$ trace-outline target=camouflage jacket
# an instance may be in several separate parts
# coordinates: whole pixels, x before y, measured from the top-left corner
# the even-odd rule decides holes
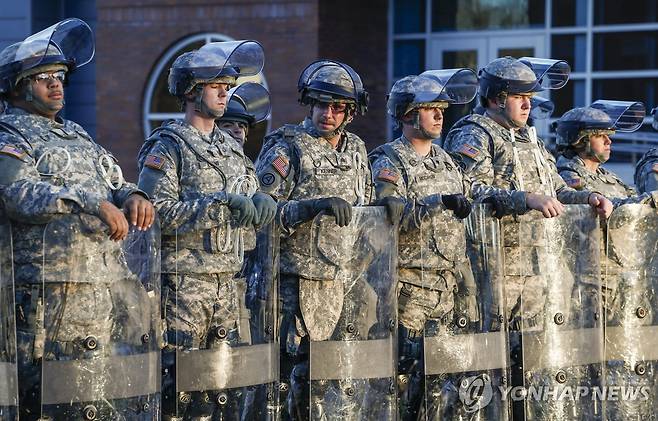
[[[505,128],[486,115],[471,114],[458,121],[449,132],[443,143],[444,149],[452,154],[473,181],[474,196],[478,197],[494,195],[504,204],[509,213],[520,214],[527,212],[525,193],[529,192],[556,197],[563,203],[572,204],[587,204],[590,192],[586,191],[577,191],[567,186],[557,172],[554,158],[546,149],[542,141],[531,134],[534,129],[528,127],[512,130]]]
[[[456,262],[465,260],[465,233],[463,221],[455,216],[453,212],[441,205],[439,209],[423,214],[421,205],[426,197],[435,194],[455,194],[459,193],[469,195],[470,185],[466,180],[460,168],[442,148],[433,144],[429,154],[424,157],[417,154],[412,145],[404,136],[389,143],[380,146],[370,153],[376,194],[378,199],[388,196],[393,196],[405,199],[406,203],[399,239],[398,265],[402,268],[414,268],[428,270],[454,269]]]
[[[56,247],[43,244],[44,232],[65,232],[66,236],[55,240],[54,235],[46,235],[46,241],[52,241],[52,246],[63,243],[68,247],[76,245],[77,252],[85,256],[94,256],[104,253],[99,244],[111,245],[105,232],[106,227],[98,218],[101,201],[106,200],[120,207],[132,193],[144,194],[134,185],[123,181],[114,157],[102,147],[94,142],[84,129],[76,123],[59,118],[55,121],[28,112],[22,109],[10,107],[0,117],[0,193],[6,212],[12,221],[16,264],[21,267],[17,282],[41,282],[40,271],[44,249],[53,252]],[[76,263],[67,260],[67,250],[61,250],[61,264],[68,265]],[[91,282],[91,279],[68,279],[67,281]],[[111,246],[118,249],[118,244]]]
[[[344,132],[336,150],[318,134],[309,118],[299,125],[286,125],[267,136],[256,164],[256,170],[262,190],[276,197],[279,203],[278,221],[286,233],[281,242],[281,272],[289,274],[303,276],[312,279],[333,279],[340,267],[329,258],[320,254],[322,250],[339,243],[336,238],[339,231],[323,225],[314,225],[313,221],[301,221],[298,201],[330,197],[339,197],[354,205],[368,205],[372,198],[372,180],[364,142],[355,134]]]
[[[642,193],[650,192],[658,190],[658,149],[654,148],[646,152],[638,162],[635,167],[634,180],[635,185],[639,192]]]
[[[240,143],[216,126],[208,137],[183,120],[173,120],[166,122],[152,133],[143,146],[139,154],[139,186],[151,196],[159,215],[163,237],[162,246],[162,272],[173,273],[177,269],[179,273],[234,273],[240,270],[241,258],[233,251],[242,236],[246,250],[253,249],[255,242],[254,227],[238,228],[227,205],[227,193],[247,193],[246,188],[257,189],[253,164],[244,153]]]
[[[577,190],[597,191],[604,195],[612,201],[615,207],[625,204],[632,203],[648,203],[652,201],[651,195],[646,193],[641,195],[637,195],[636,191],[631,187],[625,184],[618,176],[604,168],[599,166],[596,173],[592,173],[585,165],[582,159],[576,155],[571,158],[561,155],[558,159],[557,164],[558,170],[560,175],[569,186]]]

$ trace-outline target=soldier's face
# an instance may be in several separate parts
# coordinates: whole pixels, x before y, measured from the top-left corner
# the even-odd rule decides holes
[[[443,120],[443,111],[439,108],[418,108],[419,122],[420,128],[432,138],[437,138],[441,135]]]
[[[61,71],[57,72],[44,72],[30,77],[28,82],[31,88],[33,100],[27,102],[27,107],[31,109],[29,111],[52,119],[64,106],[64,97],[63,80],[65,73]]]
[[[334,103],[318,102],[313,105],[311,118],[314,125],[318,130],[320,132],[328,133],[336,130],[345,121],[347,110],[347,104],[343,103]]]
[[[600,161],[604,162],[610,159],[611,151],[611,144],[612,142],[608,135],[601,134],[599,135],[591,135],[589,139],[590,145],[590,150],[593,155],[597,157]]]
[[[531,107],[531,102],[532,94],[508,94],[505,104],[505,110],[509,119],[522,126],[526,124],[528,120]]]
[[[227,93],[229,89],[229,85],[224,83],[210,83],[204,85],[202,92],[202,100],[207,108],[220,115],[224,113],[227,103]]]
[[[246,134],[247,128],[245,124],[243,123],[231,121],[219,121],[219,127],[226,130],[234,137],[244,144],[246,140]]]

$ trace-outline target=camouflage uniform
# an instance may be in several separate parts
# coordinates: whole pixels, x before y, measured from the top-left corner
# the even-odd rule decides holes
[[[83,128],[71,121],[59,119],[55,121],[10,106],[0,118],[0,180],[2,199],[13,226],[15,258],[18,344],[21,358],[19,362],[21,417],[27,419],[41,412],[39,399],[41,360],[44,345],[43,328],[48,332],[54,324],[61,323],[62,327],[54,337],[48,339],[59,348],[54,355],[61,360],[98,357],[118,351],[111,349],[110,334],[117,312],[113,302],[112,287],[124,275],[111,265],[111,258],[92,269],[93,273],[108,275],[94,279],[74,280],[71,284],[58,277],[42,279],[44,268],[42,264],[44,249],[62,256],[56,268],[48,268],[54,275],[67,266],[76,266],[82,262],[66,261],[66,250],[48,250],[56,244],[57,239],[45,238],[50,245],[44,243],[44,225],[53,225],[65,215],[77,215],[77,224],[95,231],[95,235],[78,234],[69,240],[80,245],[91,255],[95,253],[111,256],[120,252],[120,244],[105,241],[104,226],[98,218],[101,201],[106,200],[120,207],[132,193],[144,194],[133,185],[119,180],[109,180],[107,175],[109,168],[103,167],[103,159],[113,167],[116,160],[104,149],[93,141]],[[97,403],[100,417],[141,417],[139,411],[123,408],[119,400]],[[43,412],[68,419],[82,419],[82,408],[76,405],[62,404]],[[47,307],[55,308],[61,306],[61,312],[45,311],[46,320],[38,320],[45,313],[39,301],[40,297],[48,297]],[[107,345],[90,352],[85,346],[85,338],[96,338],[99,344]],[[111,188],[108,182],[116,183],[116,189]],[[58,316],[53,321],[47,317]]]
[[[330,287],[336,280],[337,270],[335,266],[324,262],[315,255],[309,255],[312,221],[302,221],[298,201],[326,197],[339,197],[354,205],[371,203],[371,176],[364,142],[355,134],[343,130],[338,146],[335,150],[316,130],[311,120],[307,118],[300,125],[286,125],[266,137],[263,148],[257,162],[257,172],[262,190],[275,196],[279,202],[279,222],[285,234],[281,241],[280,271],[282,275],[280,295],[282,313],[281,330],[282,380],[286,389],[293,360],[295,367],[292,374],[294,401],[302,406],[307,402],[308,374],[308,334],[305,323],[325,324],[320,330],[334,331],[332,324],[343,308],[332,308],[333,302],[324,302],[315,314],[302,314],[299,301],[300,283],[314,283]],[[324,237],[326,233],[316,235],[315,241],[331,241],[331,236]],[[311,324],[310,329],[319,329]],[[298,416],[303,410],[299,408]]]
[[[212,414],[217,396],[209,391],[192,393],[191,400],[185,390],[175,397],[175,371],[191,369],[175,366],[176,346],[189,350],[209,349],[228,344],[233,346],[250,342],[249,313],[245,305],[246,282],[236,274],[241,270],[242,262],[231,247],[227,248],[231,231],[242,230],[245,251],[255,247],[255,233],[253,227],[237,228],[227,205],[227,193],[244,175],[254,175],[253,163],[245,156],[240,143],[216,126],[211,135],[205,135],[183,120],[167,121],[148,138],[140,154],[140,187],[151,195],[161,219],[162,233],[163,312],[166,317],[169,346],[163,356],[164,373],[163,380],[165,416],[176,412],[172,406],[178,398],[180,412],[192,417]],[[240,410],[236,406],[228,411]]]
[[[637,163],[635,167],[634,180],[635,185],[639,192],[644,193],[658,190],[658,149],[653,148],[647,151]]]
[[[433,194],[468,194],[470,189],[460,169],[445,151],[433,144],[430,153],[424,157],[418,155],[409,141],[403,136],[372,151],[370,155],[378,199],[388,196],[402,197],[407,203],[400,229],[398,263],[398,318],[400,325],[400,393],[409,397],[401,399],[403,418],[407,419],[419,409],[423,383],[420,379],[423,375],[423,370],[415,365],[422,360],[421,341],[428,322],[437,331],[445,329],[452,324],[455,310],[455,292],[459,290],[461,299],[475,293],[473,285],[464,285],[462,275],[472,272],[466,257],[464,222],[447,209],[426,211],[422,206],[423,199]],[[447,237],[455,241],[446,242]]]

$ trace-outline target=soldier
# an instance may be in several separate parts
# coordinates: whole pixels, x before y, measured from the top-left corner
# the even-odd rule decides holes
[[[366,113],[368,96],[357,73],[347,65],[336,61],[322,60],[310,64],[301,74],[298,85],[301,104],[310,106],[310,114],[301,124],[284,126],[267,136],[257,162],[257,172],[262,189],[279,200],[278,221],[284,232],[281,242],[281,278],[280,297],[282,302],[281,339],[281,390],[286,391],[293,387],[287,398],[289,415],[296,419],[307,419],[309,412],[309,342],[340,333],[336,319],[344,310],[336,296],[314,308],[309,304],[317,297],[343,285],[334,265],[326,263],[317,257],[312,229],[314,217],[322,212],[332,216],[338,227],[346,227],[352,219],[352,207],[371,203],[371,176],[364,142],[356,135],[344,130],[356,115]],[[390,199],[384,201],[392,221],[400,220],[401,204]],[[318,407],[312,407],[315,415],[328,408]],[[317,241],[323,240],[318,233]]]
[[[64,104],[64,85],[71,72],[93,60],[93,35],[87,23],[77,19],[67,19],[0,51],[0,94],[9,106],[0,117],[0,196],[12,226],[17,314],[20,418],[25,420],[66,419],[121,419],[150,420],[157,416],[157,400],[153,397],[160,388],[155,378],[159,352],[149,353],[150,344],[139,340],[155,337],[150,321],[159,319],[155,313],[150,314],[151,304],[143,287],[131,274],[125,263],[128,257],[118,242],[127,238],[130,225],[145,231],[154,223],[154,210],[145,193],[124,180],[114,157],[94,141],[80,125],[59,116]],[[147,293],[157,298],[157,291],[153,289]],[[147,318],[143,326],[139,321],[141,316]],[[146,366],[139,363],[147,360],[153,364]]]
[[[640,193],[650,192],[658,190],[658,149],[652,148],[644,154],[640,160],[636,164],[634,176],[634,182],[636,187]],[[658,131],[658,106],[651,111],[653,118],[653,129]]]
[[[270,101],[270,95],[266,88],[257,83],[251,82],[246,82],[232,89],[229,93],[228,105],[225,112],[218,121],[217,125],[229,133],[244,146],[247,139],[249,129],[268,118],[271,110]]]
[[[181,54],[173,63],[168,78],[169,92],[179,99],[185,118],[165,122],[147,139],[139,154],[140,177],[138,185],[152,196],[162,224],[164,309],[166,316],[168,345],[163,352],[163,415],[165,420],[239,419],[254,408],[249,408],[251,390],[243,388],[239,377],[253,378],[247,367],[242,374],[229,356],[236,355],[236,361],[240,361],[239,354],[250,341],[249,312],[245,305],[246,281],[240,274],[245,250],[254,249],[255,228],[270,223],[276,211],[276,203],[269,195],[258,191],[252,162],[245,156],[240,142],[214,124],[226,109],[229,89],[239,77],[256,75],[262,70],[264,60],[262,46],[257,41],[233,41],[206,44],[198,50]],[[259,371],[266,374],[269,360],[264,356]]]
[[[533,371],[524,366],[520,330],[544,330],[544,314],[553,305],[548,302],[552,279],[550,262],[565,257],[555,254],[550,232],[560,232],[563,225],[560,221],[549,224],[542,222],[540,217],[553,218],[565,212],[563,203],[588,204],[601,215],[607,217],[613,208],[611,202],[599,193],[588,191],[577,191],[566,185],[557,172],[554,159],[537,136],[534,127],[527,127],[532,94],[543,89],[559,89],[568,81],[569,67],[566,62],[533,58],[514,59],[509,56],[493,60],[479,72],[479,101],[486,109],[484,116],[473,114],[463,118],[454,125],[444,141],[444,148],[452,154],[472,179],[475,197],[485,197],[494,204],[495,216],[513,215],[502,219],[504,248],[506,318],[510,322],[513,371],[513,384],[524,384]],[[540,410],[520,407],[514,409],[514,417],[540,416]],[[572,267],[565,264],[563,276],[564,290],[573,282]],[[590,225],[585,225],[582,230],[590,232]],[[539,211],[541,215],[527,211],[532,209]],[[536,402],[527,402],[529,408]]]
[[[557,134],[557,147],[559,155],[557,162],[558,171],[568,186],[578,190],[597,191],[611,199],[615,206],[625,203],[651,203],[651,195],[646,193],[638,196],[634,189],[624,183],[617,175],[601,166],[610,158],[612,141],[609,136],[613,135],[615,131],[630,132],[640,128],[644,115],[644,104],[602,100],[594,102],[590,107],[575,108],[567,112],[554,124]]]
[[[402,137],[374,149],[370,154],[377,198],[394,197],[402,199],[406,204],[400,228],[398,274],[399,366],[400,385],[399,408],[402,420],[418,419],[424,390],[423,355],[422,351],[423,335],[436,336],[441,332],[453,327],[457,289],[474,300],[475,296],[474,285],[464,285],[463,279],[473,279],[466,255],[464,220],[472,209],[466,195],[470,195],[470,186],[459,167],[443,149],[432,141],[441,135],[444,110],[451,104],[462,104],[470,102],[477,92],[477,77],[471,69],[455,69],[439,71],[429,71],[417,76],[406,76],[395,83],[388,96],[387,111],[402,129]],[[441,391],[428,392],[424,408],[431,418],[447,416],[438,414],[437,402],[431,402]],[[469,317],[472,322],[478,320],[474,302]],[[425,355],[432,352],[426,344]]]

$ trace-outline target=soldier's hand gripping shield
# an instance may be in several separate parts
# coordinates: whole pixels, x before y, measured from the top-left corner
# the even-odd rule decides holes
[[[278,378],[278,349],[275,342],[276,335],[274,317],[276,310],[278,242],[279,235],[271,224],[261,228],[256,241],[252,228],[237,228],[234,222],[204,231],[180,232],[176,235],[175,252],[170,254],[178,266],[187,270],[165,275],[166,292],[165,307],[169,342],[163,356],[163,412],[173,420],[185,419],[214,420],[270,419],[275,417],[277,398],[275,382]],[[201,252],[206,265],[223,269],[222,273],[209,273],[208,267],[194,267],[194,263]]]
[[[397,241],[396,231],[389,221],[384,207],[354,207],[352,220],[347,227],[337,227],[333,217],[320,214],[313,222],[313,238],[310,247],[314,257],[337,269],[336,275],[324,281],[300,278],[300,305],[310,341],[310,420],[344,419],[349,420],[396,419],[395,375],[396,265]]]
[[[12,45],[4,49],[0,55],[0,93],[5,93],[13,88],[19,76],[28,73],[30,69],[52,64],[57,64],[66,66],[69,72],[90,62],[94,55],[95,50],[93,34],[90,28],[84,21],[74,18],[69,18],[49,27],[27,38],[23,41]]]
[[[609,399],[604,402],[606,419],[650,419],[655,416],[658,405],[658,382],[656,378],[658,355],[658,345],[656,341],[658,329],[658,260],[656,253],[658,246],[658,234],[656,230],[658,219],[655,208],[646,205],[628,204],[615,209],[607,222],[607,257],[604,272],[605,289],[611,293],[606,302],[605,351],[605,386],[620,387],[628,393],[629,399]]]
[[[533,70],[542,89],[554,90],[562,88],[568,81],[570,74],[570,67],[567,61],[532,57],[523,57],[518,60],[527,65]]]
[[[592,395],[595,388],[601,386],[603,330],[600,283],[600,239],[599,220],[589,205],[567,205],[564,213],[558,217],[547,219],[533,211],[514,221],[508,217],[504,218],[506,289],[507,306],[511,317],[510,338],[512,365],[512,387],[523,386],[526,394],[524,401],[514,401],[514,419],[547,420],[600,419],[602,412],[601,403]]]
[[[4,218],[0,224],[0,344],[0,420],[14,420],[18,419],[17,359],[16,336],[14,311],[15,307],[14,295],[13,272],[12,234],[10,226]],[[0,217],[4,217],[4,213],[0,210]]]
[[[21,373],[21,387],[30,410],[48,420],[71,419],[111,419],[158,420],[160,403],[160,351],[162,344],[162,326],[160,314],[160,233],[157,223],[145,232],[132,227],[126,239],[120,242],[111,241],[102,222],[96,217],[83,214],[63,216],[50,222],[43,232],[43,260],[34,264],[43,265],[37,289],[32,289],[31,301],[34,332],[34,341],[29,354],[24,357],[33,360],[34,367],[40,366],[40,382],[29,386],[29,369]]]
[[[645,105],[641,102],[621,101],[611,100],[596,100],[590,107],[604,111],[610,118],[612,122],[612,130],[623,132],[633,132],[639,129],[643,123],[646,112]]]
[[[425,395],[420,419],[438,420],[487,419],[507,419],[509,410],[507,402],[501,394],[507,384],[509,372],[506,323],[504,319],[502,253],[499,220],[491,216],[491,211],[484,205],[476,205],[466,221],[466,246],[468,261],[462,261],[459,265],[459,274],[454,297],[455,303],[454,316],[438,330],[433,321],[426,323],[424,335]]]

